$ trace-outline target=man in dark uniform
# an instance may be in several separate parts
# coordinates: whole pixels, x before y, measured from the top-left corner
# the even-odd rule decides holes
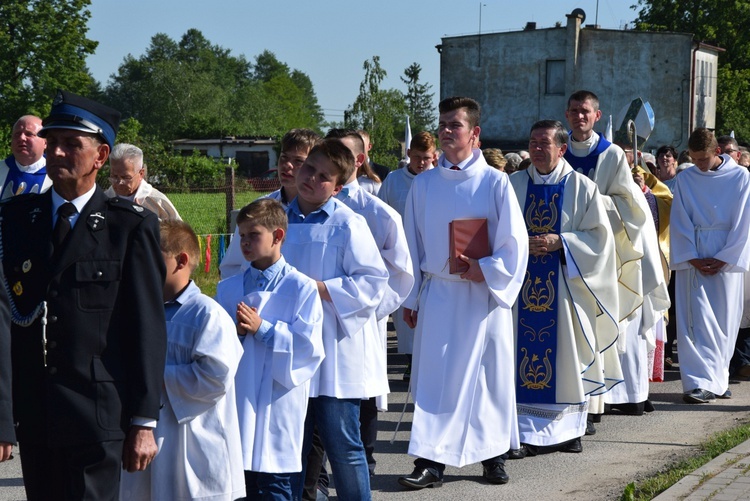
[[[153,431],[159,412],[159,395],[163,378],[166,342],[162,292],[165,270],[160,251],[158,220],[153,213],[121,198],[109,199],[95,183],[97,171],[104,165],[113,146],[120,117],[119,112],[88,99],[60,91],[39,134],[46,138],[47,171],[54,185],[45,193],[14,197],[0,209],[0,255],[5,273],[4,285],[10,297],[14,410],[25,486],[29,500],[66,499],[118,499],[120,467],[132,471],[145,469],[157,452]]]

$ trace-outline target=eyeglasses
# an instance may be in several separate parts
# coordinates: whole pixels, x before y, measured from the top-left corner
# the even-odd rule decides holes
[[[133,181],[134,177],[132,176],[123,177],[115,176],[110,176],[109,179],[112,184],[128,184]]]
[[[734,149],[728,149],[723,151],[724,154],[730,154],[736,152],[740,152],[740,150]]]

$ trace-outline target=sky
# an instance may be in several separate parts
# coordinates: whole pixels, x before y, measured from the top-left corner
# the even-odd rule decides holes
[[[520,30],[530,21],[536,22],[538,28],[552,27],[557,22],[566,23],[565,15],[580,7],[586,14],[585,24],[594,24],[598,17],[598,24],[604,29],[619,29],[636,18],[637,12],[629,7],[638,0],[526,0],[489,0],[468,2],[463,0],[377,0],[373,2],[358,0],[222,0],[92,0],[88,38],[99,42],[96,53],[88,58],[87,63],[94,77],[104,85],[129,53],[137,58],[143,55],[155,33],[165,33],[177,42],[188,29],[197,28],[213,44],[230,50],[233,56],[243,55],[250,61],[266,49],[291,68],[302,71],[310,77],[327,121],[342,121],[344,110],[355,101],[364,75],[363,62],[377,55],[388,75],[381,87],[406,90],[400,79],[405,68],[416,62],[422,67],[420,81],[431,84],[436,101],[439,97],[440,58],[435,46],[441,43],[441,37],[474,34],[481,28],[482,33]]]

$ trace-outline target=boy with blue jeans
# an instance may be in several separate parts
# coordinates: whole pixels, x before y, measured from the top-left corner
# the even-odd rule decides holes
[[[388,393],[387,375],[378,369],[375,355],[381,348],[375,313],[387,285],[388,275],[366,221],[333,197],[341,190],[355,167],[351,150],[338,139],[327,139],[311,150],[296,179],[298,195],[288,208],[289,228],[283,251],[288,261],[316,281],[323,304],[323,341],[326,357],[312,381],[306,428],[304,458],[308,449],[313,425],[316,425],[331,464],[338,494],[343,499],[370,500],[369,473],[359,430],[360,400]],[[301,485],[295,485],[295,494],[301,494]]]

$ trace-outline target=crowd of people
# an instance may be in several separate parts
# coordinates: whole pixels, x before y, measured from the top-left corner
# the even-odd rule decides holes
[[[47,118],[23,116],[14,124],[10,156],[0,167],[0,461],[9,460],[17,440],[28,499],[212,499],[319,499],[327,495],[328,463],[341,500],[370,500],[379,412],[387,409],[387,322],[392,317],[414,404],[408,453],[415,458],[413,471],[397,479],[406,490],[442,486],[445,467],[481,462],[486,483],[507,484],[505,462],[545,453],[582,453],[582,436],[596,433],[596,424],[609,412],[636,416],[655,410],[648,397],[650,381],[663,381],[664,369],[679,365],[686,404],[731,398],[730,378],[750,378],[750,320],[745,323],[743,294],[750,265],[750,177],[737,141],[700,128],[690,134],[686,160],[670,145],[660,146],[654,156],[611,141],[593,130],[602,115],[596,94],[583,90],[569,96],[564,123],[544,119],[530,125],[528,150],[515,153],[480,148],[481,108],[471,97],[450,97],[439,103],[438,141],[428,132],[416,133],[407,150],[408,161],[393,172],[369,161],[370,139],[365,131],[332,128],[324,138],[308,129],[292,129],[282,138],[278,166],[280,189],[242,208],[223,262],[215,299],[209,298],[190,280],[201,256],[197,237],[166,196],[149,184],[141,149],[115,141],[121,114],[98,102],[61,90]],[[96,185],[96,174],[109,161],[111,186],[106,192]]]

